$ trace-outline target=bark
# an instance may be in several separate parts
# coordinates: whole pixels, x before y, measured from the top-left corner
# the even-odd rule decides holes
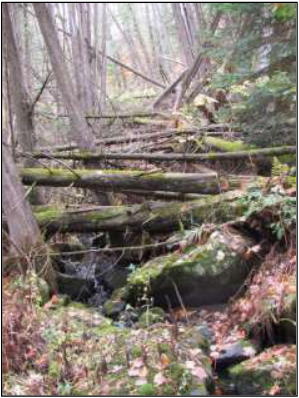
[[[161,88],[165,88],[165,85],[160,83],[153,79],[149,77],[138,71],[130,66],[127,65],[113,57],[106,55],[106,58],[112,62],[129,71],[137,76],[141,77],[142,79],[147,81]],[[91,46],[90,45],[89,49],[93,57],[94,56],[95,58],[95,51],[93,47]],[[98,50],[98,53],[101,54],[101,52],[102,51]]]
[[[86,188],[97,188],[103,191],[119,191],[135,189],[151,190],[192,193],[219,193],[220,189],[217,174],[213,172],[200,174],[198,173],[153,173],[141,171],[95,170],[75,170],[55,169],[24,168],[20,172],[24,185],[30,185],[34,183],[38,185],[67,187],[68,186]]]
[[[9,151],[6,145],[3,145],[3,165],[2,175],[3,179],[2,183],[3,193],[3,208],[7,223],[9,233],[9,237],[12,243],[12,252],[20,257],[20,262],[24,271],[33,264],[36,270],[41,276],[45,278],[54,291],[56,287],[55,273],[47,255],[47,250],[44,243],[37,223],[34,217],[30,206],[26,198],[26,194],[19,178],[15,164]]]
[[[133,24],[134,33],[136,38],[139,43],[140,48],[143,53],[145,68],[143,69],[147,70],[152,76],[151,63],[150,57],[147,50],[147,47],[144,41],[143,37],[139,28],[138,22],[133,8],[129,2],[127,5],[130,11]]]
[[[110,9],[109,12],[111,16],[113,21],[118,29],[122,35],[124,39],[127,44],[127,47],[130,54],[131,59],[135,68],[137,67],[141,69],[142,70],[143,69],[141,59],[140,61],[139,55],[131,38],[127,31],[123,29],[117,18],[114,15]]]
[[[158,112],[138,112],[134,113],[114,114],[93,115],[86,115],[85,118],[92,119],[124,119],[128,118],[145,117],[149,117],[149,118],[158,116],[161,117],[168,119],[170,117],[166,114],[165,114]],[[60,117],[68,117],[68,115],[57,115]]]
[[[169,85],[159,96],[152,105],[153,109],[157,108],[162,102],[165,98],[166,98],[173,92],[175,92],[177,86],[185,76],[188,70],[189,69],[185,69],[177,78],[174,82]]]
[[[64,61],[64,56],[57,35],[53,18],[46,3],[35,3],[33,4],[38,21],[48,52],[56,79],[59,87],[66,107],[67,107],[70,118],[72,129],[75,135],[75,139],[81,148],[92,149],[94,146],[95,139],[91,132],[85,119],[81,108],[76,96],[75,89],[70,74]]]
[[[177,29],[179,42],[181,46],[181,50],[184,55],[186,64],[191,65],[193,61],[194,57],[192,50],[192,45],[189,38],[187,29],[183,19],[181,7],[183,5],[179,3],[172,3],[172,6],[174,18],[176,22]]]
[[[110,231],[139,231],[158,232],[174,230],[180,228],[182,224],[187,228],[191,226],[191,223],[200,223],[209,221],[209,214],[212,222],[217,216],[217,220],[226,221],[242,214],[242,205],[236,199],[242,196],[242,192],[234,191],[212,197],[208,196],[202,199],[190,202],[178,203],[172,203],[170,207],[168,203],[146,202],[140,205],[126,206],[110,206],[98,207],[95,209],[84,209],[73,211],[67,211],[56,209],[51,207],[37,211],[35,215],[40,227],[46,229],[47,233],[85,232]]]
[[[123,191],[124,194],[134,195],[138,196],[156,198],[154,199],[173,200],[185,201],[190,200],[197,200],[205,196],[206,195],[196,194],[192,194],[176,192],[158,191],[133,190],[129,190],[131,191]]]
[[[128,160],[146,160],[155,162],[174,161],[192,162],[201,161],[213,161],[229,159],[229,160],[244,159],[258,158],[278,156],[288,154],[296,154],[296,146],[283,146],[281,147],[266,148],[222,153],[211,153],[195,154],[183,153],[185,154],[177,153],[166,154],[132,153],[110,153],[88,154],[83,153],[67,154],[53,153],[52,156],[58,159],[73,160],[99,160],[103,159],[108,160],[112,159],[117,160],[123,159]],[[47,154],[41,153],[35,153],[33,156],[38,159],[47,158]]]
[[[104,110],[106,102],[106,91],[107,69],[106,47],[107,35],[107,4],[103,3],[102,6],[102,33],[101,54],[102,54],[101,61],[100,82],[100,97],[99,101],[100,105],[100,110],[102,114]]]
[[[11,89],[10,91],[14,107],[13,107],[16,118],[16,124],[18,135],[18,140],[22,150],[26,152],[33,152],[34,146],[34,131],[32,115],[32,105],[26,88],[19,50],[16,41],[9,9],[10,5],[6,4],[3,4],[3,18],[5,33],[8,60],[9,82]],[[28,158],[25,162],[26,166],[31,167],[35,164],[34,160]]]

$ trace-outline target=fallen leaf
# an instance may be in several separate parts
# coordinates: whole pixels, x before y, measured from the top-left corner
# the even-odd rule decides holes
[[[162,368],[167,368],[165,367],[169,366],[170,362],[171,362],[168,356],[164,353],[162,353],[160,357],[160,363]]]
[[[147,383],[147,380],[144,378],[139,378],[141,379],[137,379],[135,382],[135,384],[136,386],[140,386]]]
[[[207,377],[207,374],[205,370],[203,370],[205,369],[199,366],[197,366],[191,369],[191,374],[194,376],[198,378],[202,381]]]
[[[160,385],[164,384],[168,381],[167,377],[166,379],[162,372],[160,372],[156,374],[154,378],[154,382],[156,385]]]

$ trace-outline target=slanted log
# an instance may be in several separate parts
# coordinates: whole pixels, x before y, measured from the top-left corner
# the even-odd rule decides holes
[[[154,191],[163,191],[193,193],[214,194],[220,192],[220,188],[217,173],[213,172],[207,173],[165,173],[157,172],[135,171],[105,170],[90,170],[84,169],[68,170],[56,168],[50,168],[46,169],[38,168],[23,168],[20,172],[22,180],[25,185],[30,185],[34,184],[38,185],[58,187],[65,187],[70,186],[84,188],[98,188],[103,191],[118,191],[140,189]]]
[[[257,149],[253,149],[242,151],[219,153],[204,153],[200,154],[180,153],[163,154],[149,153],[90,153],[86,152],[82,153],[73,153],[67,154],[53,153],[50,155],[58,159],[73,160],[77,160],[81,161],[86,160],[100,160],[104,159],[108,160],[112,159],[117,160],[123,159],[128,160],[147,160],[152,162],[177,161],[189,162],[204,161],[214,161],[228,159],[234,160],[237,159],[245,159],[269,157],[296,153],[296,146],[280,146],[282,147],[277,147]],[[47,158],[47,155],[43,153],[34,153],[33,156],[38,159]]]
[[[39,225],[49,233],[62,232],[60,233],[73,232],[121,231],[140,231],[145,230],[149,232],[154,232],[171,231],[180,228],[181,224],[188,228],[192,223],[213,222],[215,219],[225,221],[236,217],[242,214],[242,202],[235,200],[244,194],[240,191],[234,191],[214,196],[210,196],[194,201],[181,203],[177,202],[170,203],[147,202],[140,205],[124,206],[105,206],[87,209],[68,211],[49,207],[45,209],[41,208],[34,213]]]

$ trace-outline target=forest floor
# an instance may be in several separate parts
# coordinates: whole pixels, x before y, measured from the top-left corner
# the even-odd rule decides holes
[[[202,229],[195,223],[191,232],[200,237],[189,241],[190,232],[181,224],[175,235],[173,231],[156,233],[144,243],[143,234],[128,235],[123,244],[141,246],[139,253],[129,253],[126,263],[132,274],[151,265],[151,260],[164,261],[165,255],[184,258],[194,250],[209,250],[209,238],[214,231],[238,226],[241,239],[244,232],[255,237],[255,242],[239,257],[249,264],[253,256],[259,257],[259,266],[252,269],[228,300],[209,304],[185,305],[184,299],[174,306],[153,306],[148,297],[138,297],[146,303],[141,307],[137,300],[115,303],[123,305],[116,314],[109,316],[105,310],[105,303],[91,305],[87,302],[72,301],[62,292],[49,296],[43,282],[30,271],[26,281],[16,270],[8,272],[3,280],[4,302],[3,389],[7,395],[219,395],[235,394],[290,395],[295,394],[295,339],[294,335],[296,290],[296,255],[293,232],[295,189],[289,186],[285,176],[274,176],[253,187],[243,182],[238,187],[245,197],[238,199],[246,216],[238,217],[232,213],[223,220],[217,216],[209,217],[214,210],[208,209],[203,222],[209,231],[207,237],[202,238]],[[110,152],[192,153],[215,150],[215,140],[212,147],[198,129],[191,133],[183,133],[191,127],[175,120],[154,120],[151,124],[139,117],[133,121],[122,122],[120,126],[110,126],[110,139],[130,136],[133,140],[111,144]],[[194,162],[161,162],[157,165],[140,160],[104,161],[97,168],[136,169],[146,171],[197,173],[204,170],[216,171],[225,178],[230,175],[257,176],[260,165],[252,160],[237,161],[229,160],[199,165]],[[47,192],[49,205],[62,203],[69,211],[94,202],[94,197],[81,188],[71,195],[69,188],[49,188]],[[106,261],[118,266],[117,255],[104,238],[96,256],[87,254],[89,260],[102,265]],[[142,194],[121,192],[113,195],[113,207],[147,202]],[[58,233],[49,239],[50,244],[70,245],[81,240],[82,234]],[[229,143],[229,150],[240,150],[240,145],[227,131],[217,143]],[[175,133],[167,137],[136,140],[136,136],[140,136],[175,129]],[[210,265],[217,261],[226,262],[223,252],[218,250],[208,260]],[[180,233],[184,239],[160,249],[159,244],[175,238]],[[79,263],[61,254],[60,260],[69,262],[70,267]],[[99,234],[89,234],[84,238],[90,246],[90,238],[99,240]],[[101,249],[112,249],[112,257],[100,253]],[[148,250],[141,249],[147,242],[158,247]],[[49,166],[57,166],[56,160],[49,160]],[[111,288],[107,294],[106,301],[111,301]],[[269,168],[269,162],[264,160],[262,168]],[[267,251],[260,253],[260,249],[265,246]],[[199,256],[196,261],[199,265],[202,260]],[[122,266],[116,270],[121,274]]]

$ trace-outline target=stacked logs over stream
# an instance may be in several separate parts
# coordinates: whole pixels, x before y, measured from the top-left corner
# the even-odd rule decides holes
[[[34,185],[96,189],[105,192],[121,192],[127,195],[142,196],[146,198],[161,199],[167,202],[145,202],[141,205],[121,206],[103,206],[67,211],[55,208],[43,208],[35,212],[39,224],[49,232],[79,232],[143,230],[150,232],[169,231],[179,228],[182,224],[187,228],[192,222],[201,223],[207,220],[208,213],[219,212],[221,220],[225,219],[225,211],[231,217],[241,212],[234,200],[241,195],[239,189],[252,182],[260,184],[262,177],[229,175],[224,177],[219,177],[218,173],[203,166],[199,166],[200,173],[175,173],[155,168],[151,170],[135,170],[95,169],[95,163],[102,159],[147,161],[152,162],[197,162],[227,159],[244,159],[261,158],[296,153],[296,147],[283,147],[256,149],[233,152],[197,153],[156,153],[103,152],[103,148],[109,146],[130,145],[134,142],[147,142],[147,148],[152,141],[154,147],[157,139],[164,138],[186,140],[190,137],[214,136],[235,137],[241,134],[227,131],[229,126],[223,124],[209,126],[202,128],[167,129],[160,131],[137,134],[133,131],[129,135],[101,138],[96,142],[101,148],[101,152],[83,153],[73,144],[52,147],[52,151],[43,148],[31,155],[37,159],[47,159],[58,163],[60,168],[49,167],[40,161],[44,167],[19,169],[24,185]],[[85,166],[90,163],[91,169],[73,168],[66,162],[75,160],[82,161]],[[178,201],[170,204],[166,200]],[[227,205],[223,211],[223,204]]]

